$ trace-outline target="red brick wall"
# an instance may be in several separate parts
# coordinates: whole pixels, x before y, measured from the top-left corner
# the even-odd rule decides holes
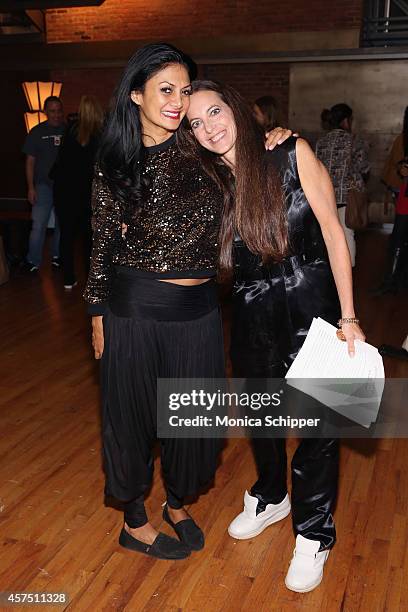
[[[289,64],[285,63],[272,64],[270,63],[260,63],[256,64],[234,64],[228,65],[224,64],[203,66],[202,71],[202,77],[219,81],[230,85],[238,90],[251,105],[255,99],[261,96],[270,95],[276,98],[279,104],[284,122],[286,123],[288,114],[289,92]]]
[[[160,0],[107,0],[99,7],[46,10],[47,42],[65,42],[98,41],[132,39],[138,40],[149,39],[169,39],[181,37],[202,37],[255,34],[298,31],[329,31],[339,29],[359,28],[361,23],[363,0],[285,0],[256,0],[176,0],[164,2]]]
[[[82,95],[95,95],[106,110],[108,108],[109,102],[115,87],[122,73],[122,69],[110,68],[105,68],[101,69],[54,70],[50,72],[52,80],[62,82],[63,86],[61,93],[61,97],[64,105],[64,112],[67,114],[78,111],[79,102]]]

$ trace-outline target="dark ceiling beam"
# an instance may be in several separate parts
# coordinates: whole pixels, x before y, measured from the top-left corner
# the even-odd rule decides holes
[[[11,44],[17,40],[24,43],[41,42],[45,40],[44,35],[45,27],[44,12],[39,10],[30,10],[17,12],[1,14],[2,18],[0,29],[0,45]]]
[[[44,33],[45,31],[45,21],[44,12],[40,10],[26,10],[26,14],[30,20],[38,30],[39,32]]]
[[[65,8],[76,7],[95,6],[99,6],[103,4],[105,0],[0,0],[0,11],[16,11],[34,9],[46,9]]]

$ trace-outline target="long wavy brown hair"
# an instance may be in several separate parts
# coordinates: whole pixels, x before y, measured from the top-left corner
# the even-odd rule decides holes
[[[78,142],[83,146],[88,145],[92,137],[94,137],[100,133],[104,119],[104,112],[97,98],[91,95],[83,95],[81,98],[79,107],[78,128]]]
[[[236,90],[213,81],[197,80],[192,83],[192,94],[199,91],[212,91],[218,94],[222,101],[231,108],[236,124],[237,134],[235,146],[235,162],[234,175],[222,161],[220,156],[202,147],[195,138],[186,118],[177,133],[179,147],[186,156],[200,159],[204,168],[224,193],[224,207],[219,240],[219,271],[222,278],[231,277],[233,265],[232,249],[235,231],[238,233],[250,251],[261,256],[264,263],[280,262],[288,252],[288,239],[287,218],[280,178],[265,150],[263,133],[253,117],[250,107]]]

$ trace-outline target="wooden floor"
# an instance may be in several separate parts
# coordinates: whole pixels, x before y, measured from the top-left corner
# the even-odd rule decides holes
[[[283,581],[295,542],[289,517],[251,541],[234,541],[225,531],[231,519],[241,510],[243,490],[250,486],[255,474],[249,446],[246,440],[230,440],[225,449],[215,485],[190,511],[206,533],[206,549],[181,562],[156,561],[121,549],[117,542],[123,516],[116,509],[104,506],[98,403],[98,366],[92,359],[89,344],[89,324],[81,298],[81,287],[64,294],[59,273],[46,268],[39,277],[16,276],[0,289],[1,350],[0,425],[0,591],[33,592],[66,592],[70,602],[65,606],[46,606],[50,610],[100,611],[104,610],[217,611],[300,611],[393,612],[408,611],[408,440],[346,441],[342,444],[340,488],[336,516],[338,541],[327,562],[323,584],[312,593],[301,595],[286,590]],[[369,298],[367,292],[382,275],[386,235],[371,229],[360,236],[358,262],[355,278],[357,309],[369,341],[376,345],[386,342],[400,345],[407,331],[407,295]],[[147,506],[154,526],[171,533],[160,517],[163,489],[158,468]],[[408,377],[408,362],[387,360],[387,376]],[[288,445],[293,454],[295,440]]]

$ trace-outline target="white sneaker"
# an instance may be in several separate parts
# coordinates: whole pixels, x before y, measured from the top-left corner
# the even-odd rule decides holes
[[[231,537],[238,539],[248,539],[256,536],[263,532],[265,528],[274,523],[279,521],[284,518],[290,513],[291,508],[288,493],[280,504],[268,504],[265,509],[256,516],[256,510],[258,502],[258,498],[250,495],[246,490],[244,498],[244,510],[230,524],[228,528],[228,532]]]
[[[320,542],[304,538],[301,534],[296,536],[296,545],[287,575],[285,579],[285,584],[287,588],[293,591],[303,593],[311,591],[319,585],[322,581],[324,564],[329,554],[329,549],[319,552]]]

